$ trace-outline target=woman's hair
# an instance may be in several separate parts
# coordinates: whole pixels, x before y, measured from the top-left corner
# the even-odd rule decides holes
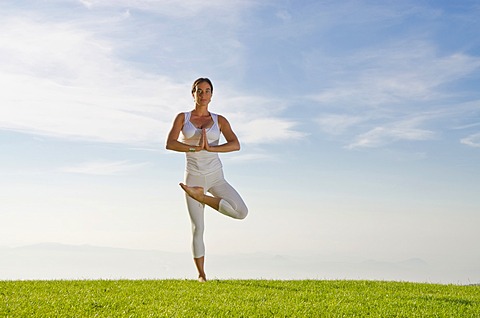
[[[195,80],[192,85],[192,94],[196,92],[197,85],[203,82],[207,82],[210,85],[212,94],[213,92],[213,85],[210,79],[206,78],[199,78]]]

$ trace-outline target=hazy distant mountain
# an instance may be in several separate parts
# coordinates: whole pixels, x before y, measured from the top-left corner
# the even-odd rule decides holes
[[[88,279],[101,278],[105,279],[114,278],[140,279],[171,278],[187,277],[194,274],[194,268],[190,268],[190,258],[186,255],[156,251],[114,248],[85,245],[76,246],[52,243],[44,243],[28,246],[0,250],[0,279]]]
[[[196,274],[190,253],[171,253],[152,250],[140,250],[81,245],[68,245],[53,243],[43,243],[15,248],[0,248],[0,280],[23,279],[165,279],[169,278],[184,279],[196,279]],[[372,260],[355,261],[347,260],[337,261],[321,256],[304,256],[300,257],[257,253],[253,254],[223,255],[208,255],[206,259],[207,273],[211,279],[344,279],[360,279],[450,283],[477,283],[480,277],[480,269],[472,269],[461,272],[451,268],[442,270],[432,266],[423,260],[414,258],[398,262],[388,262]]]

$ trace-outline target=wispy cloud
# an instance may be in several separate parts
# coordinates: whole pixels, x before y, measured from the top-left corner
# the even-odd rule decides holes
[[[1,21],[0,55],[2,59],[0,79],[3,89],[0,110],[0,129],[78,140],[146,145],[163,144],[165,136],[176,113],[192,108],[192,100],[189,93],[190,83],[194,78],[178,81],[171,77],[138,68],[130,62],[121,58],[121,46],[116,39],[98,35],[95,28],[85,27],[85,23],[47,22],[40,19],[10,17]],[[245,142],[274,142],[279,139],[298,137],[299,133],[293,130],[295,123],[275,117],[276,133],[269,133],[259,122],[251,123],[248,106],[238,107],[229,103],[225,107],[219,103],[218,112],[235,106],[237,128],[247,125],[250,129],[240,129]],[[240,98],[235,97],[240,92],[226,88],[219,100],[240,102],[242,98],[249,101],[252,107],[265,103],[266,98],[244,95]],[[87,6],[104,5],[93,1],[86,1]],[[143,6],[150,2],[140,1],[130,4]],[[117,28],[114,21],[112,27]]]
[[[160,2],[159,1],[143,0],[79,0],[79,2],[89,9],[104,8],[114,8],[123,7],[146,11],[176,17],[190,17],[198,15],[201,12],[207,15],[220,11],[226,13],[222,18],[231,17],[238,14],[241,10],[257,4],[256,1],[249,0],[239,1],[232,1],[212,0],[207,2],[200,0],[164,0]]]
[[[77,165],[60,168],[59,171],[67,173],[83,174],[92,175],[103,175],[107,176],[116,175],[122,175],[139,169],[147,165],[147,163],[132,163],[128,161],[92,161],[90,162],[85,162]]]
[[[286,118],[283,113],[288,107],[287,102],[279,100],[275,97],[254,96],[246,94],[242,95],[233,87],[224,87],[225,93],[220,93],[218,101],[215,95],[212,103],[212,111],[228,115],[228,119],[231,123],[233,128],[240,138],[242,143],[251,144],[264,144],[275,143],[281,141],[298,139],[307,135],[299,128],[302,123]]]
[[[440,87],[447,84],[452,83],[480,69],[480,58],[462,53],[455,53],[441,57],[432,45],[424,41],[409,41],[405,40],[385,47],[372,50],[365,50],[348,57],[328,58],[332,65],[327,77],[332,77],[331,81],[324,91],[311,97],[321,104],[334,104],[350,105],[354,107],[365,107],[392,106],[396,104],[414,101],[416,103],[451,97],[453,93]]]
[[[0,82],[5,90],[2,96],[0,111],[0,128],[71,139],[82,139],[107,142],[150,143],[157,141],[159,132],[166,132],[166,113],[170,117],[174,109],[180,108],[188,99],[182,97],[187,86],[161,76],[155,76],[136,70],[117,58],[110,48],[110,42],[98,39],[92,32],[67,24],[40,22],[22,18],[3,20],[2,27],[3,33],[0,39],[0,54],[4,63],[1,64]]]
[[[345,133],[349,128],[356,125],[369,119],[368,117],[364,117],[352,115],[344,114],[322,114],[315,120],[319,125],[320,129],[328,134],[337,135]]]
[[[421,118],[412,118],[414,119],[409,119],[386,124],[386,125],[375,127],[367,132],[356,137],[353,143],[349,144],[346,148],[350,149],[359,148],[370,148],[383,146],[390,143],[403,140],[413,141],[428,140],[435,137],[435,132],[417,127],[424,120]]]
[[[461,143],[471,147],[476,147],[476,148],[480,147],[480,133],[476,133],[471,135],[470,135],[460,140]]]
[[[351,115],[347,112],[343,114],[335,114],[329,113],[323,114],[314,120],[323,132],[332,136],[340,136],[343,143],[346,138],[352,140],[344,147],[348,149],[361,148],[374,148],[389,145],[395,142],[404,140],[413,141],[423,141],[438,138],[448,138],[448,134],[444,134],[445,130],[472,130],[480,124],[476,122],[479,107],[477,101],[451,104],[447,100],[446,104],[437,105],[429,111],[413,111],[409,114],[404,114],[402,109],[398,110],[386,108],[382,109],[365,109],[362,115]],[[462,143],[473,145],[476,138],[474,134],[461,140]]]
[[[298,124],[284,119],[268,118],[260,118],[258,119],[254,119],[249,122],[244,122],[239,131],[243,134],[243,142],[247,143],[262,144],[302,138],[306,134],[294,129]]]
[[[352,36],[352,43],[327,49],[319,45],[302,53],[302,67],[307,75],[319,78],[318,86],[321,90],[311,97],[322,105],[350,110],[360,108],[396,107],[400,105],[404,107],[408,102],[412,107],[429,106],[424,103],[458,96],[459,92],[452,85],[476,72],[480,69],[480,58],[464,47],[458,47],[447,51],[437,43],[436,26],[440,19],[455,20],[448,12],[443,12],[432,6],[425,6],[407,2],[388,6],[353,2],[340,5],[327,6],[323,12],[328,17],[335,16],[335,20],[330,20],[330,27],[337,26],[341,27],[340,33],[348,39],[351,36],[345,33],[349,31],[359,35]],[[366,41],[360,36],[363,29],[376,38],[374,42]],[[390,30],[396,35],[384,38],[382,28]],[[318,31],[320,38],[329,39],[322,27]],[[417,28],[408,28],[410,21],[415,21]],[[339,15],[348,17],[348,19],[338,19]]]
[[[451,100],[464,99],[463,92],[449,87],[480,69],[480,58],[462,53],[455,53],[444,55],[439,54],[435,47],[424,41],[416,41],[408,44],[401,41],[394,45],[363,51],[352,57],[339,57],[335,62],[335,69],[330,70],[330,74],[334,79],[324,91],[311,98],[325,109],[331,110],[336,109],[333,114],[319,115],[316,121],[324,132],[332,135],[349,134],[353,140],[345,147],[349,149],[368,147],[381,147],[400,140],[419,141],[429,140],[438,135],[434,128],[424,128],[425,124],[444,120],[449,116],[463,117],[472,110],[468,107],[456,104],[451,106]],[[395,118],[410,118],[405,120],[391,120]],[[447,128],[436,126],[439,130]]]
[[[257,96],[235,86],[231,73],[241,80],[250,62],[245,30],[249,30],[244,18],[250,11],[262,5],[257,1],[227,1],[171,0],[160,2],[144,0],[80,0],[76,2],[78,14],[68,13],[71,19],[46,11],[29,11],[23,15],[10,14],[0,21],[2,32],[0,39],[0,83],[4,89],[0,102],[0,129],[11,130],[75,140],[124,143],[147,148],[163,143],[175,113],[192,108],[189,86],[194,77],[207,75],[222,85],[214,96],[212,111],[227,115],[244,144],[272,143],[306,136],[298,119],[291,119],[284,110],[289,107],[288,97],[280,101],[271,95]],[[399,36],[346,52],[329,52],[316,45],[301,45],[301,59],[295,62],[304,72],[297,82],[307,85],[319,85],[307,95],[320,108],[316,121],[324,132],[334,135],[352,134],[349,147],[382,145],[394,140],[423,140],[434,131],[418,126],[393,130],[389,124],[395,118],[435,108],[436,102],[456,94],[447,87],[480,69],[480,58],[459,51],[441,52],[425,34],[412,35],[399,32]],[[349,2],[342,5],[317,3],[288,9],[276,8],[272,17],[283,22],[293,36],[302,38],[296,44],[318,37],[328,41],[331,28],[341,25],[346,29],[367,25],[399,23],[406,17],[420,13],[421,9],[406,4],[395,7],[366,5]],[[275,39],[282,38],[285,29],[268,28]],[[348,18],[345,22],[338,19],[339,15]],[[48,4],[56,4],[58,0],[49,0]],[[192,32],[178,32],[179,28]],[[319,16],[325,18],[318,24]]]

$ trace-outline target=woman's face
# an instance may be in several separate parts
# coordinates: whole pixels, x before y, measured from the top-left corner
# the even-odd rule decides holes
[[[211,100],[212,94],[212,90],[210,85],[206,82],[201,82],[196,86],[196,90],[193,94],[194,99],[196,104],[200,106],[208,106]]]

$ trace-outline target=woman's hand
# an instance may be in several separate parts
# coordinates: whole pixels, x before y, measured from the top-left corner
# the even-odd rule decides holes
[[[208,139],[206,133],[206,129],[202,129],[202,131],[199,143],[197,150],[198,151],[203,150],[210,151],[211,148],[208,143]]]
[[[219,115],[218,120],[220,129],[227,142],[221,145],[211,146],[209,145],[207,135],[206,129],[202,129],[199,146],[197,146],[200,150],[204,150],[210,152],[215,152],[219,153],[236,151],[240,150],[240,144],[237,137],[231,128],[230,124],[228,122],[224,117]]]
[[[211,147],[209,145],[207,136],[205,127],[203,130],[202,128],[202,136],[200,142],[202,149],[206,150],[207,151],[211,151]]]

